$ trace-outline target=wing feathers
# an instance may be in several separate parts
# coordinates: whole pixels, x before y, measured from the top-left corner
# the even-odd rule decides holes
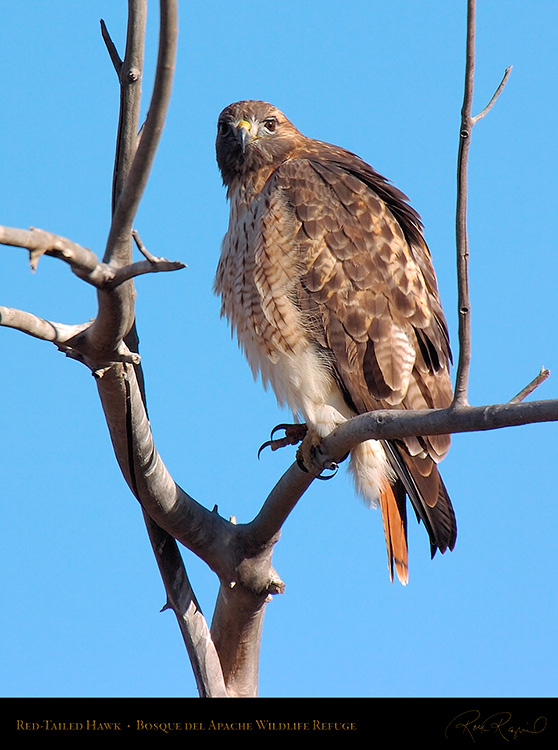
[[[361,412],[382,408],[424,409],[445,407],[451,403],[452,391],[449,375],[449,340],[428,249],[422,237],[420,220],[405,201],[405,197],[357,159],[351,164],[320,161],[311,157],[285,164],[279,169],[283,192],[300,223],[299,237],[306,253],[306,267],[300,282],[316,302],[321,319],[322,345],[329,349],[337,380],[343,384],[342,392],[348,395],[347,403]],[[456,527],[452,506],[436,467],[449,448],[450,436],[406,439],[399,448],[395,443],[386,444],[390,461],[399,479],[398,491],[404,497],[406,491],[418,517],[428,530],[432,552],[454,548]],[[390,566],[404,582],[407,578],[406,522],[403,501],[392,487],[379,493]]]

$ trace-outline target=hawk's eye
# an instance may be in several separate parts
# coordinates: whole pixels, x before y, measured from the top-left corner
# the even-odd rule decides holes
[[[228,133],[229,129],[229,124],[225,121],[220,121],[218,124],[218,131],[219,135],[225,135]]]
[[[277,120],[274,118],[269,118],[263,121],[263,122],[265,129],[269,132],[273,132],[276,130],[277,124]]]

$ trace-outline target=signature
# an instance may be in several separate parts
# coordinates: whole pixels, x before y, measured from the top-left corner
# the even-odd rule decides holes
[[[450,721],[445,730],[445,737],[449,738],[451,733],[460,733],[469,737],[474,744],[477,737],[487,734],[499,735],[505,741],[515,740],[525,734],[537,735],[545,731],[548,722],[546,716],[539,716],[533,721],[520,726],[513,723],[511,712],[499,712],[483,718],[480,711],[473,709],[461,713]]]

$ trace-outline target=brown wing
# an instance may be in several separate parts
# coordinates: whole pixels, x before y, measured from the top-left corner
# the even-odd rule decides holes
[[[294,219],[295,239],[301,258],[300,280],[293,293],[317,348],[329,364],[348,405],[358,414],[380,408],[419,409],[449,406],[453,394],[448,370],[450,355],[447,327],[441,307],[431,257],[422,236],[420,221],[403,195],[354,155],[314,141],[306,157],[287,161],[276,172],[268,186],[272,194],[277,186]],[[409,439],[386,446],[394,468],[417,513],[429,532],[432,550],[452,548],[455,542],[455,516],[436,466],[449,449],[449,435]]]

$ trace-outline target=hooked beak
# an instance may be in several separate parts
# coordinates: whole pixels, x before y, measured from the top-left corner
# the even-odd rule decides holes
[[[237,132],[237,136],[241,145],[242,151],[244,153],[247,146],[250,143],[255,139],[255,137],[252,132],[253,127],[251,123],[245,120],[241,120],[236,124]]]

